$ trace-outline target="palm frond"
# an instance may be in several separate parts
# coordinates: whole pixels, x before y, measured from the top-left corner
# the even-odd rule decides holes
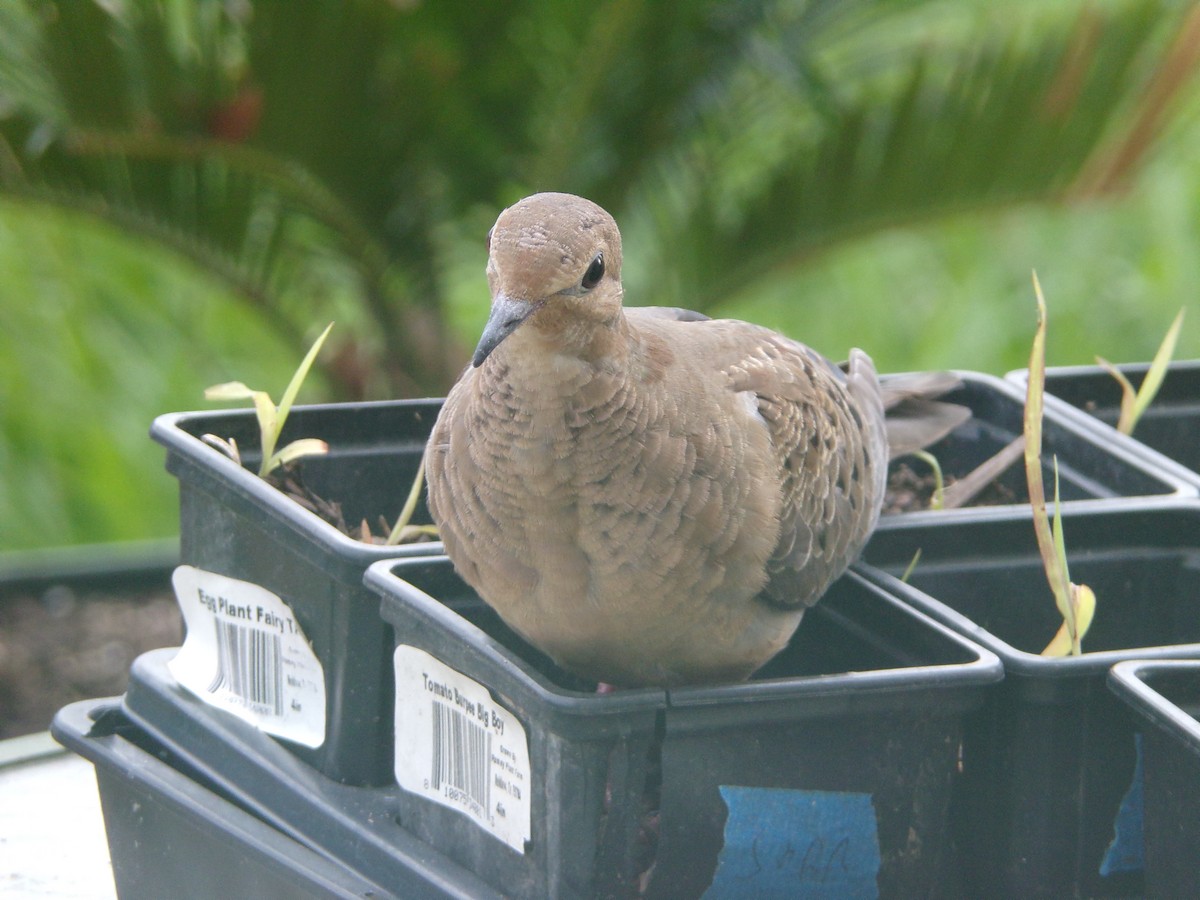
[[[248,299],[297,335],[325,316],[331,278],[356,307],[338,338],[355,342],[363,369],[387,370],[391,391],[441,391],[458,369],[444,317],[446,287],[439,242],[448,228],[533,190],[570,190],[593,197],[619,216],[631,241],[629,278],[655,276],[655,290],[630,290],[647,301],[709,307],[849,236],[954,211],[1036,200],[1061,200],[1111,189],[1135,169],[1172,110],[1172,99],[1192,78],[1200,50],[1200,17],[1163,0],[994,4],[941,0],[765,0],[738,2],[608,0],[586,5],[520,0],[507,4],[402,4],[380,0],[304,3],[131,0],[121,3],[15,0],[0,7],[0,192],[81,208],[176,247],[228,280]]]
[[[1076,6],[1072,18],[1043,21],[1034,35],[1016,27],[993,28],[970,42],[929,43],[883,67],[858,64],[862,78],[846,78],[855,56],[849,47],[805,48],[784,65],[777,42],[770,57],[755,56],[699,115],[701,136],[667,156],[640,195],[637,231],[641,245],[654,247],[644,268],[671,275],[652,302],[689,304],[704,309],[840,241],[866,232],[945,214],[1031,201],[1064,199],[1096,163],[1121,143],[1164,66],[1175,66],[1175,90],[1195,76],[1195,63],[1172,56],[1172,39],[1189,28],[1186,14],[1153,1],[1104,6]],[[812,74],[826,58],[833,74]],[[873,41],[851,33],[835,41]]]

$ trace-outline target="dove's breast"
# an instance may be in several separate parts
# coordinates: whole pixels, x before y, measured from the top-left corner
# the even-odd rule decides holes
[[[753,404],[716,385],[676,384],[661,372],[648,378],[637,365],[622,374],[592,370],[589,377],[552,382],[518,377],[506,365],[489,362],[457,384],[435,429],[430,449],[430,502],[455,566],[509,624],[568,668],[604,680],[629,683],[678,682],[696,678],[696,647],[706,647],[700,658],[728,677],[744,677],[763,660],[761,617],[769,619],[767,638],[778,644],[777,632],[794,628],[800,613],[781,613],[751,602],[766,581],[766,563],[778,541],[780,492],[770,473],[772,454],[767,431]],[[721,647],[728,645],[733,664],[721,664]]]

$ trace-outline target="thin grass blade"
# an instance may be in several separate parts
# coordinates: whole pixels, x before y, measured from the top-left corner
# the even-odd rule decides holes
[[[259,476],[264,476],[270,472],[269,463],[274,454],[281,427],[278,417],[277,410],[270,397],[265,391],[253,391],[252,396],[255,407],[260,432],[261,450],[262,458],[260,464]]]
[[[903,583],[907,584],[921,557],[922,550],[918,547],[912,559],[904,571],[899,580]]]
[[[1025,446],[1024,455],[1028,489],[1036,538],[1046,574],[1057,601],[1061,591],[1065,603],[1065,586],[1067,582],[1059,565],[1047,510],[1041,461],[1043,400],[1045,373],[1046,306],[1038,278],[1033,272],[1033,282],[1037,304],[1038,320],[1030,357],[1024,420]]]
[[[1053,638],[1041,652],[1040,656],[1047,657],[1064,657],[1070,655],[1072,648],[1072,642],[1065,620],[1061,625]]]
[[[1091,588],[1086,585],[1079,585],[1071,584],[1072,598],[1075,610],[1076,632],[1076,638],[1073,650],[1076,655],[1082,654],[1081,641],[1087,634],[1094,617],[1096,602],[1096,597]]]
[[[293,375],[281,399],[278,410],[278,428],[282,430],[288,415],[298,393],[325,341],[334,326],[332,321],[316,340]]]
[[[1186,310],[1181,307],[1167,332],[1137,393],[1132,422],[1128,433],[1131,433],[1138,420],[1152,402],[1162,384],[1174,353]]]
[[[241,381],[234,381],[211,386],[205,389],[204,394],[205,399],[212,401],[222,401],[243,400],[252,398],[255,392]]]
[[[926,463],[932,471],[935,484],[930,500],[929,509],[934,510],[942,510],[945,500],[945,485],[943,472],[939,462],[933,454],[923,450],[913,451],[912,455]]]
[[[1052,523],[1052,534],[1054,546],[1054,552],[1058,565],[1057,570],[1062,580],[1061,584],[1053,587],[1057,606],[1062,615],[1073,647],[1078,643],[1078,629],[1072,595],[1061,512],[1059,469],[1056,455],[1053,459],[1054,483],[1054,513]]]
[[[1096,362],[1107,371],[1119,384],[1122,392],[1118,422],[1115,427],[1123,434],[1130,435],[1136,422],[1135,408],[1137,393],[1128,378],[1110,362],[1102,357],[1096,356]]]
[[[394,526],[385,543],[389,545],[394,545],[399,543],[414,513],[421,494],[424,482],[425,460],[423,455],[414,479],[413,483],[403,508]]]
[[[328,453],[329,447],[328,443],[322,440],[313,438],[306,438],[291,442],[274,454],[269,462],[268,471],[272,471],[276,467],[285,465],[301,457]]]

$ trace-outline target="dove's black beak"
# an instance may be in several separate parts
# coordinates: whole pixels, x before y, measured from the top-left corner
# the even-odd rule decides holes
[[[519,327],[532,313],[538,305],[527,301],[510,298],[503,294],[498,294],[493,300],[489,317],[474,354],[472,362],[473,367],[479,367],[503,340]]]

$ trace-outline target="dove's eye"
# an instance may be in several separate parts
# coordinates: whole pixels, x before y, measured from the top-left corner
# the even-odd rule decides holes
[[[581,286],[586,290],[590,290],[596,286],[604,275],[605,269],[603,254],[600,253],[592,260],[581,281]]]

